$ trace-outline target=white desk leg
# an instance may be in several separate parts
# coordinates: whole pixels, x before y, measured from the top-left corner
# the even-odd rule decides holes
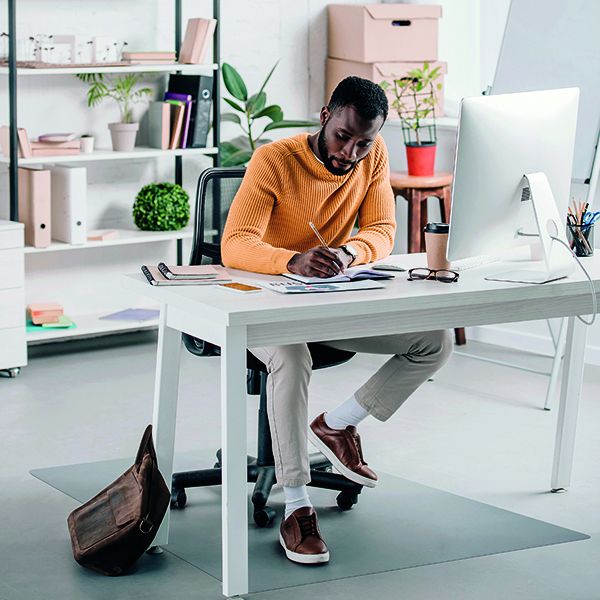
[[[579,402],[581,392],[583,376],[585,348],[587,333],[587,326],[574,317],[569,317],[568,322],[563,375],[560,398],[551,484],[552,491],[560,491],[566,489],[570,483],[572,467]]]
[[[228,327],[225,331],[224,342],[221,349],[221,398],[222,480],[222,536],[223,594],[228,597],[244,594],[248,592],[248,560],[247,479],[246,380],[246,344],[247,336],[245,327]]]
[[[171,328],[166,325],[168,307],[162,305],[160,315],[154,397],[153,424],[153,434],[157,455],[159,468],[170,490],[173,470],[173,461],[180,363],[181,339],[181,333],[177,330]],[[167,545],[168,541],[170,518],[170,511],[168,508],[152,546]]]

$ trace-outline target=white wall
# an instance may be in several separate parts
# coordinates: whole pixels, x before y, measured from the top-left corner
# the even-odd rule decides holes
[[[234,65],[243,75],[251,91],[256,90],[275,61],[280,58],[280,63],[267,89],[269,102],[281,104],[287,118],[307,118],[317,113],[323,102],[326,49],[326,0],[307,0],[292,2],[288,0],[224,0],[221,7],[222,59]],[[28,0],[18,3],[17,23],[19,36],[42,32],[55,33],[109,34],[128,41],[130,49],[168,49],[173,47],[173,2],[169,0],[88,0],[76,2],[72,0]],[[446,90],[447,113],[455,113],[461,96],[478,94],[491,84],[510,0],[437,0],[444,10],[440,25],[440,59],[449,63]],[[72,77],[20,79],[19,125],[27,128],[31,136],[50,131],[90,132],[97,136],[100,145],[109,146],[106,124],[117,117],[116,107],[107,104],[95,109],[88,109],[85,104],[85,86]],[[92,164],[88,170],[90,209],[93,227],[108,227],[131,223],[131,207],[136,191],[148,181],[172,178],[171,160]],[[477,329],[470,336],[536,350],[550,349],[549,339],[542,323]],[[137,268],[141,253],[149,263],[173,252],[172,245],[144,246],[141,252],[122,247],[120,256],[110,255],[115,272],[121,257],[124,270]],[[29,261],[29,268],[44,275],[37,280],[46,281],[55,263],[60,262],[60,279],[69,285],[69,269],[65,267],[65,255],[55,254]],[[438,169],[451,169],[455,134],[451,128],[441,127]],[[399,129],[387,125],[384,134],[389,146],[393,168],[403,168],[404,160]],[[198,173],[210,163],[205,159],[186,159],[184,164],[185,186],[191,192]],[[212,9],[212,0],[184,0],[184,18],[209,14]],[[0,218],[8,216],[6,170],[0,171]],[[587,356],[600,364],[600,334],[595,326],[589,336],[591,351]],[[5,80],[0,86],[0,114],[3,122],[9,121]],[[73,286],[80,282],[79,267],[73,257]],[[5,5],[0,14],[0,31],[7,31]],[[229,126],[224,131],[224,139],[238,133]],[[30,286],[30,293],[41,293],[43,287]],[[100,263],[100,257],[93,254],[87,262]],[[161,81],[152,83],[160,95]],[[271,137],[295,133],[289,129]],[[361,0],[343,0],[357,4]],[[399,206],[400,219],[405,219]]]

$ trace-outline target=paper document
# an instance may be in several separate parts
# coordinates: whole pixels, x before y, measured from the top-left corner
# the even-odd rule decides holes
[[[359,281],[350,281],[334,283],[300,284],[289,281],[279,281],[263,283],[257,282],[259,286],[272,291],[285,294],[300,293],[316,293],[331,292],[356,291],[381,288],[386,287],[383,283],[365,280]]]

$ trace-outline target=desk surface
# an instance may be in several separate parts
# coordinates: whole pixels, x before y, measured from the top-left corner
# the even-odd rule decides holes
[[[213,286],[171,286],[151,287],[141,273],[125,277],[127,287],[163,303],[173,303],[215,322],[229,326],[254,325],[339,317],[342,312],[347,318],[392,313],[399,317],[405,312],[407,319],[418,308],[419,312],[460,309],[462,313],[471,306],[474,313],[458,325],[475,325],[490,321],[490,314],[483,320],[476,318],[477,307],[490,309],[511,304],[515,308],[509,319],[496,315],[503,322],[590,313],[589,283],[580,269],[567,279],[540,285],[486,281],[484,276],[514,268],[504,263],[495,263],[462,272],[458,283],[446,284],[433,281],[408,281],[406,273],[396,273],[396,279],[383,282],[386,288],[361,291],[288,295],[274,293],[269,290],[243,295]],[[247,283],[283,280],[280,276],[264,275],[229,269],[233,279]],[[426,257],[422,254],[388,256],[385,262],[409,267],[424,266]],[[594,280],[597,293],[600,289],[600,256],[582,259]],[[561,306],[554,316],[548,305],[536,316],[535,303],[540,307],[560,299]]]

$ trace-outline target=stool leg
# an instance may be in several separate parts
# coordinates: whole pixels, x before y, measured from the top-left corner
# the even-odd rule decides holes
[[[408,202],[408,220],[407,243],[407,249],[408,253],[416,253],[421,252],[421,222],[422,218],[421,213],[422,208],[419,196],[417,190],[411,190],[407,189],[405,192],[405,196]]]
[[[418,192],[418,202],[421,208],[421,215],[419,232],[420,246],[419,252],[426,252],[425,244],[424,229],[427,224],[428,220],[428,216],[427,203],[428,197],[431,195],[429,191],[422,190]]]
[[[449,223],[450,219],[451,199],[451,191],[450,186],[446,186],[440,190],[438,196],[441,216],[444,222]],[[458,346],[466,344],[466,334],[464,328],[455,328],[455,344]]]

